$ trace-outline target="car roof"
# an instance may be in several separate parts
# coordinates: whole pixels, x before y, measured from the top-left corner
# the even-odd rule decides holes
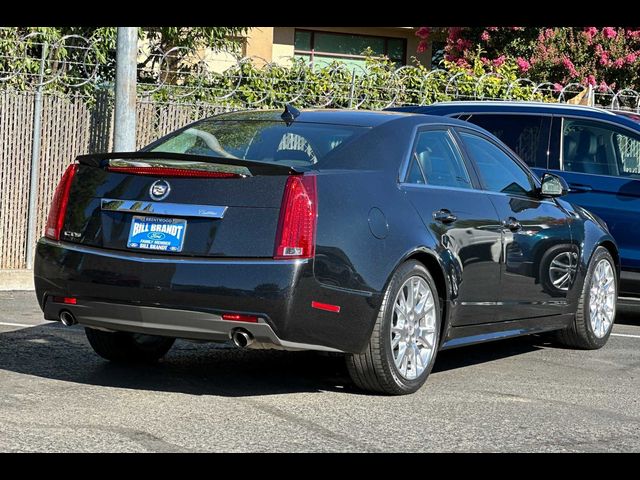
[[[585,118],[598,119],[619,124],[636,130],[640,129],[639,123],[623,115],[619,115],[606,109],[581,105],[575,105],[563,103],[556,103],[525,101],[452,101],[448,102],[440,102],[425,106],[411,106],[392,108],[391,111],[444,115],[454,113],[506,112],[513,113],[531,113],[579,116]]]
[[[367,127],[375,127],[394,122],[398,125],[401,123],[407,126],[428,124],[445,125],[457,125],[469,128],[472,127],[468,123],[457,119],[434,115],[406,112],[337,109],[305,109],[300,111],[300,115],[295,118],[294,123],[311,123]],[[224,113],[200,120],[194,123],[210,121],[283,121],[282,116],[283,110],[250,110]],[[480,127],[473,126],[473,128],[483,131]]]
[[[300,115],[294,119],[294,123],[319,123],[345,125],[368,127],[374,127],[387,122],[412,115],[411,113],[407,112],[375,111],[361,110],[319,109],[305,109],[300,111]],[[283,109],[276,110],[250,110],[225,113],[211,117],[205,120],[223,120],[228,121],[232,120],[255,121],[284,121],[281,117]]]

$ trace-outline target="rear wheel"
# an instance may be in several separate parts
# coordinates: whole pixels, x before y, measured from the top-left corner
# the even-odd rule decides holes
[[[558,339],[560,343],[571,348],[596,349],[603,347],[609,338],[615,318],[617,298],[617,286],[615,264],[607,249],[603,247],[598,247],[592,256],[582,290],[574,322],[566,329],[558,332]]]
[[[365,390],[397,395],[415,392],[424,384],[434,364],[439,340],[440,318],[440,308],[438,295],[432,277],[421,262],[409,261],[402,265],[394,275],[386,291],[382,305],[368,345],[363,353],[348,355],[346,359],[349,372],[355,384]]]
[[[166,354],[172,346],[175,340],[174,338],[123,332],[107,332],[90,328],[85,328],[85,333],[90,344],[96,353],[104,358],[115,362],[146,363],[155,362]]]

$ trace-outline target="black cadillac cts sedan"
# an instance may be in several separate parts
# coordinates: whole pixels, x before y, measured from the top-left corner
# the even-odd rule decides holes
[[[604,222],[587,211],[561,200],[567,186],[562,179],[548,173],[539,181],[521,160],[493,136],[477,126],[448,118],[392,112],[338,111],[298,111],[288,106],[284,111],[228,113],[196,122],[151,144],[140,152],[81,156],[66,171],[56,191],[43,238],[38,243],[35,270],[36,293],[46,319],[82,325],[94,350],[105,359],[124,362],[154,361],[166,354],[176,338],[211,341],[232,341],[237,347],[319,350],[344,353],[353,382],[362,389],[393,394],[413,393],[427,380],[439,350],[519,335],[553,331],[558,342],[575,348],[596,349],[607,343],[615,317],[620,254]]]

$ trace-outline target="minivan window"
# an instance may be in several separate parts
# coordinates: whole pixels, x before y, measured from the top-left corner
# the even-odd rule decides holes
[[[284,164],[288,166],[305,166],[315,164],[334,149],[369,129],[363,127],[312,123],[295,123],[290,125],[277,121],[257,121],[207,120],[171,135],[152,147],[149,151],[158,152],[168,152],[231,158]]]
[[[465,132],[459,132],[464,142],[468,153],[475,163],[484,186],[488,191],[522,195],[528,194],[534,187],[530,175],[513,159],[491,142],[477,135]]]
[[[409,183],[426,183],[432,185],[462,188],[471,188],[471,182],[462,157],[448,132],[444,130],[427,130],[417,134],[407,181]]]
[[[640,176],[639,166],[640,152],[640,137],[617,127],[592,121],[577,119],[565,118],[563,130],[563,167],[565,171],[615,176],[625,176],[636,177]]]
[[[530,115],[476,114],[470,116],[466,120],[479,126],[490,132],[501,140],[531,167],[547,168],[547,156],[550,118],[546,116]]]

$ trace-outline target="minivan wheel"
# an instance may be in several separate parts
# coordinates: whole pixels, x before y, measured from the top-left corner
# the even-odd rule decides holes
[[[606,344],[611,332],[615,318],[617,298],[617,283],[615,265],[613,260],[607,249],[599,246],[594,253],[591,259],[578,304],[578,309],[573,323],[566,329],[558,332],[557,338],[560,343],[571,348],[590,349],[599,349]]]
[[[368,345],[363,353],[347,355],[346,359],[348,371],[355,384],[361,389],[395,395],[412,393],[418,390],[425,382],[433,367],[439,343],[440,327],[440,303],[434,281],[424,265],[415,261],[408,261],[399,267],[389,283]]]
[[[146,363],[155,362],[166,354],[172,346],[175,340],[174,338],[123,332],[107,332],[90,328],[85,328],[85,333],[90,344],[96,353],[105,359],[116,362],[141,363]]]

